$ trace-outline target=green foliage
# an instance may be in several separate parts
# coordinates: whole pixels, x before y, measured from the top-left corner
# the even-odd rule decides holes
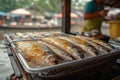
[[[0,11],[10,12],[9,11],[19,8],[30,7],[31,7],[35,10],[39,12],[47,12],[45,11],[50,12],[59,12],[61,10],[61,6],[60,3],[61,5],[61,0],[0,0]]]
[[[0,0],[0,11],[3,11],[8,12],[15,9],[19,8],[23,8],[27,7],[33,9],[38,12],[42,13],[47,12],[57,13],[61,11],[61,0]],[[72,2],[72,9],[75,5],[75,3],[76,3],[80,0],[71,0]]]
[[[61,10],[61,0],[37,0],[36,2],[35,0],[33,7],[34,5],[34,10],[36,10],[42,13],[43,11],[43,13],[46,12],[52,12],[52,13],[56,12],[54,13],[62,11]]]
[[[3,11],[8,12],[15,9],[19,8],[24,7],[30,4],[30,0],[0,0],[0,11]]]

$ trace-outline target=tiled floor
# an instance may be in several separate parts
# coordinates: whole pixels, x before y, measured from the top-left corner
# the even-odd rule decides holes
[[[13,70],[11,66],[11,65],[7,52],[6,48],[3,41],[0,41],[0,80],[6,80],[6,77],[10,76],[13,72]]]

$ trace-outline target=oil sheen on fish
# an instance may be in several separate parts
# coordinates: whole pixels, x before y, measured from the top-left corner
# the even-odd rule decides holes
[[[68,54],[62,50],[61,50],[58,48],[50,44],[46,43],[45,43],[54,53],[55,54],[59,57],[58,58],[62,59],[64,61],[72,61],[74,59],[71,57],[72,56]]]
[[[113,50],[114,48],[114,47],[106,43],[101,40],[94,38],[87,37],[81,36],[77,36],[75,37],[86,39],[96,43],[109,49],[109,50]]]
[[[58,37],[65,40],[66,40],[75,45],[81,48],[83,48],[81,49],[88,53],[92,55],[92,56],[96,56],[98,53],[98,51],[92,46],[91,46],[86,42],[77,38],[70,36],[72,37]]]
[[[100,54],[104,54],[104,53],[106,54],[111,51],[107,48],[96,43],[92,41],[82,38],[77,38],[79,39],[85,41],[91,45],[96,49],[98,50]],[[74,37],[76,38],[78,37]]]
[[[77,50],[79,49],[76,49],[73,45],[68,42],[68,41],[57,38],[53,38],[49,37],[51,38],[45,38],[42,40],[53,45],[63,50],[73,57],[75,59],[80,59],[84,56],[81,57],[81,53]]]
[[[18,42],[16,43],[18,47],[18,49],[22,50],[24,53],[24,55],[28,62],[31,62],[38,65],[43,66],[47,66],[56,64],[56,59],[53,54],[51,51],[50,53],[50,51],[46,46],[39,43],[32,41],[34,42],[30,41],[27,41],[23,42]]]

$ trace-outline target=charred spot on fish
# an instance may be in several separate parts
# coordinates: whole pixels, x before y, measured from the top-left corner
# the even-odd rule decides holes
[[[88,45],[90,51],[93,51],[97,56],[98,54],[98,50],[95,49],[92,45]]]
[[[50,54],[52,53],[48,50],[44,51],[47,53],[45,54]]]
[[[82,54],[81,52],[82,50],[77,49],[79,48],[73,48],[73,49],[78,56],[80,56],[80,58],[84,58],[83,52]]]
[[[77,49],[79,53],[81,58],[84,58],[84,53],[82,49]]]

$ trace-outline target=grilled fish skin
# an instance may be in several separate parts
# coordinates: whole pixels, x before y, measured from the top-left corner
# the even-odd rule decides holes
[[[82,48],[82,50],[92,55],[92,56],[96,56],[98,53],[98,52],[93,46],[87,45],[89,44],[84,41],[79,39],[78,39],[74,37],[58,37],[65,40],[66,40],[75,45],[81,48]]]
[[[105,47],[98,44],[89,40],[82,38],[77,38],[80,39],[81,41],[85,41],[91,45],[101,53],[104,53],[106,54],[111,51],[107,48],[105,48]],[[76,38],[78,37],[74,37]]]
[[[46,43],[45,43],[57,56],[61,59],[65,61],[70,61],[74,60],[70,55],[56,47],[50,44]]]
[[[56,59],[52,53],[53,52],[50,52],[48,48],[46,46],[39,43],[30,41],[25,41],[27,42],[17,42],[17,44],[18,48],[22,50],[24,53],[26,59],[35,64],[42,66],[47,66],[56,64]]]
[[[83,39],[81,38],[89,40],[96,43],[109,49],[109,50],[113,50],[114,48],[114,47],[106,43],[101,40],[94,38],[87,37],[83,36],[77,36],[75,37],[79,38]]]
[[[54,38],[48,37],[50,38],[45,38],[42,40],[48,43],[54,45],[59,48],[61,49],[70,55],[75,59],[81,59],[81,55],[78,50],[77,52],[76,49],[72,46],[73,45],[68,42],[64,40],[58,38]]]
[[[88,40],[86,40],[86,41],[96,48],[100,53],[104,53],[107,54],[111,51],[109,49],[105,47],[100,45]]]
[[[27,36],[25,33],[18,32],[17,34],[16,32],[16,36],[20,36],[19,37],[24,39],[29,38],[30,38],[28,34]]]
[[[57,61],[54,54],[53,53],[49,48],[49,46],[48,48],[45,44],[44,46],[45,56],[44,55],[45,61],[49,67],[49,65],[53,65],[57,64]]]
[[[14,35],[11,35],[11,40],[12,38],[14,39],[18,38],[16,39],[27,40],[31,40],[35,39],[36,40],[37,39],[49,37],[63,36],[68,36],[68,35],[62,32],[24,32],[26,33],[16,32],[18,33],[14,33]]]
[[[24,56],[27,60],[28,61],[38,65],[44,66],[44,62],[41,60],[43,60],[42,57],[44,54],[44,52],[40,49],[42,48],[36,48],[34,44],[36,43],[28,42],[18,42],[16,43],[19,50],[20,49],[21,50],[25,53],[23,54]],[[40,47],[40,46],[39,45],[39,47]],[[41,47],[42,47],[42,46],[41,45]]]

